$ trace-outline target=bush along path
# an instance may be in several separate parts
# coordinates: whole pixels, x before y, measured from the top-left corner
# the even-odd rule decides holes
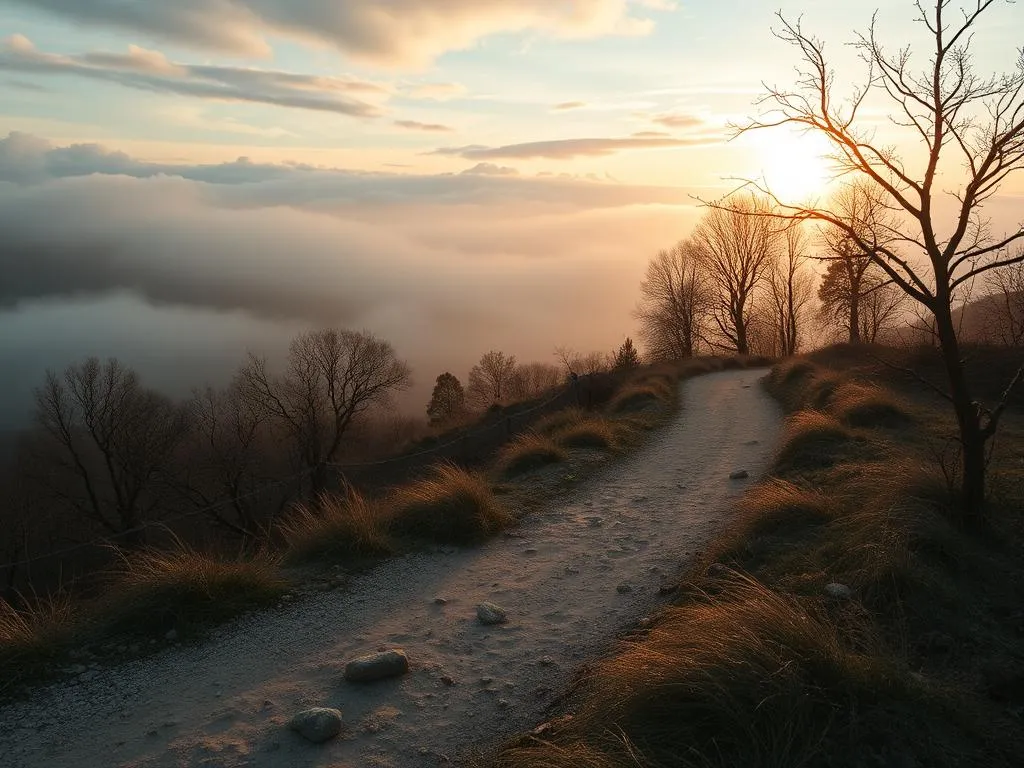
[[[0,709],[0,753],[11,766],[302,766],[346,764],[397,766],[464,764],[474,753],[538,722],[585,661],[608,650],[617,636],[656,610],[678,578],[678,569],[723,529],[733,500],[765,469],[780,425],[779,407],[756,385],[764,371],[738,370],[708,375],[681,383],[682,408],[674,423],[652,434],[648,442],[501,536],[472,550],[447,547],[409,553],[351,577],[344,591],[320,591],[218,629],[204,645],[178,645],[146,658],[56,684]],[[556,465],[532,470],[540,474],[560,471]]]

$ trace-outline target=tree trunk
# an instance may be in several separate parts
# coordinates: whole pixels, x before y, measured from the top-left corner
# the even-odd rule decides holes
[[[849,309],[849,342],[852,344],[860,343],[861,339],[860,330],[859,301],[859,297],[857,292],[851,290]]]
[[[969,521],[979,521],[984,514],[986,502],[986,482],[985,439],[980,421],[980,414],[971,396],[959,348],[959,343],[953,322],[950,303],[947,298],[936,296],[938,310],[935,314],[936,326],[950,387],[950,393],[957,419],[962,452],[961,461],[961,488],[964,517]]]

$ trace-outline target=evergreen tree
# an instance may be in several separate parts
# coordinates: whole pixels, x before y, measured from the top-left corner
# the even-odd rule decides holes
[[[459,414],[465,408],[465,393],[463,387],[458,378],[449,372],[445,372],[437,377],[436,383],[427,410],[431,422],[436,423],[445,421]]]
[[[630,369],[638,367],[641,363],[639,355],[630,337],[627,337],[615,355],[614,367],[617,369]]]

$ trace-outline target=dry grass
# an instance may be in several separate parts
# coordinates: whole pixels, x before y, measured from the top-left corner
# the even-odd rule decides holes
[[[317,559],[333,559],[387,554],[393,550],[387,535],[386,511],[380,504],[366,499],[353,488],[347,487],[339,494],[325,494],[316,505],[297,505],[280,528],[285,542],[285,561],[291,563]]]
[[[284,592],[287,585],[281,576],[276,562],[268,557],[245,559],[223,560],[209,554],[196,551],[180,544],[172,551],[146,550],[122,556],[120,567],[112,574],[114,581],[107,593],[97,604],[89,622],[103,634],[160,635],[173,628],[181,634],[187,634],[240,614],[252,608],[272,602]]]
[[[608,411],[616,414],[642,410],[657,404],[667,402],[671,397],[671,391],[658,382],[644,384],[638,383],[628,384],[617,392],[608,405]]]
[[[523,744],[508,751],[499,764],[506,766],[568,766],[576,755],[586,758],[585,765],[732,766],[785,768],[804,764],[843,723],[836,722],[837,707],[854,701],[868,705],[894,683],[886,669],[844,650],[834,628],[794,600],[771,591],[754,580],[737,575],[720,597],[709,597],[666,610],[642,642],[627,644],[619,653],[599,663],[585,681],[582,705],[572,724],[554,738],[553,744]]]
[[[818,411],[797,411],[788,418],[776,459],[777,468],[787,471],[812,469],[831,466],[841,450],[853,437],[852,433],[833,417]]]
[[[566,408],[543,417],[532,425],[532,430],[538,434],[548,436],[586,421],[592,417],[591,412],[578,408]]]
[[[534,432],[528,432],[517,437],[507,444],[500,452],[495,466],[503,477],[510,478],[551,464],[565,461],[568,457],[566,451],[551,438]]]
[[[512,522],[511,515],[498,500],[485,477],[450,464],[441,464],[434,468],[430,476],[396,490],[387,501],[389,509],[388,519],[391,531],[399,535],[425,539],[440,543],[465,544],[476,542],[505,528]]]
[[[609,420],[599,416],[594,416],[567,426],[559,430],[552,435],[552,439],[559,445],[565,448],[588,448],[604,450],[615,450],[619,445],[619,432],[614,423]]]
[[[0,691],[38,673],[41,668],[62,655],[73,635],[74,621],[71,596],[63,590],[44,598],[32,599],[19,610],[0,598],[0,670],[4,671],[0,677]]]
[[[832,396],[830,410],[840,421],[853,427],[870,428],[905,428],[914,422],[913,416],[890,394],[877,386],[853,383],[844,383]]]

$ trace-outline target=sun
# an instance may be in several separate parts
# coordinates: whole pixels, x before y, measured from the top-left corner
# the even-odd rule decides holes
[[[757,160],[760,166],[755,176],[783,203],[796,203],[823,196],[834,176],[830,169],[827,157],[829,146],[824,138],[811,134],[801,134],[785,128],[760,131],[757,140]]]

